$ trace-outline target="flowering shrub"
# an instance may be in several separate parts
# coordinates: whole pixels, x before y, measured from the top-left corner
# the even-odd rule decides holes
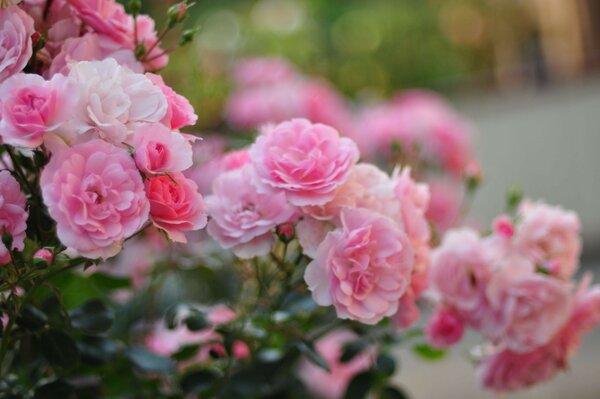
[[[388,104],[371,106],[353,113],[329,85],[302,76],[289,65],[276,60],[248,60],[235,71],[237,88],[226,111],[233,126],[257,129],[259,134],[229,152],[224,137],[196,137],[179,131],[198,120],[192,106],[156,74],[169,60],[159,41],[182,21],[190,4],[182,1],[169,8],[165,29],[157,34],[152,18],[139,14],[141,4],[134,0],[126,8],[112,0],[0,1],[0,46],[0,150],[1,301],[0,390],[3,397],[182,397],[401,398],[406,396],[392,381],[396,367],[392,350],[401,340],[426,357],[440,357],[443,349],[458,343],[468,327],[481,333],[484,343],[475,353],[478,380],[486,388],[498,391],[516,390],[547,380],[567,366],[582,337],[600,322],[600,290],[587,275],[577,288],[573,282],[581,249],[577,215],[542,203],[512,198],[510,213],[497,217],[488,236],[462,226],[463,195],[473,190],[481,177],[471,151],[470,128],[443,101],[429,93],[407,92]],[[435,309],[424,328],[419,323],[423,304]],[[447,201],[441,193],[462,191]],[[190,31],[183,31],[182,45],[189,41]]]

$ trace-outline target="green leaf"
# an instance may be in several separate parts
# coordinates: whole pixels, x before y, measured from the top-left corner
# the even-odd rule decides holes
[[[63,331],[55,329],[49,329],[51,330],[44,331],[41,336],[41,348],[44,356],[50,364],[66,369],[74,367],[78,363],[79,357],[79,351],[75,342],[68,334]]]
[[[344,363],[350,362],[353,359],[359,354],[366,349],[368,343],[364,340],[358,340],[349,342],[344,345],[342,354],[339,360]]]
[[[171,358],[178,362],[188,360],[195,356],[199,349],[199,345],[195,344],[190,344],[192,345],[186,345],[181,348],[171,356]]]
[[[377,397],[380,399],[408,399],[408,396],[401,390],[395,387],[391,386],[387,386],[381,391],[379,396]]]
[[[20,316],[17,320],[17,323],[22,327],[29,330],[38,330],[45,326],[48,320],[46,314],[39,309],[31,305],[26,305],[23,309]]]
[[[307,357],[307,359],[317,366],[321,368],[329,373],[331,370],[327,362],[314,348],[310,342],[304,341],[297,344],[298,350]]]
[[[190,394],[200,394],[205,392],[211,388],[218,380],[220,376],[215,370],[197,370],[186,373],[182,378],[180,382],[180,386],[184,392]]]
[[[110,363],[114,358],[118,350],[118,347],[116,343],[110,339],[102,337],[86,337],[77,343],[80,353],[81,360],[89,365],[99,366]]]
[[[107,308],[102,301],[95,299],[89,301],[78,307],[70,311],[69,314],[71,321],[73,327],[82,331],[88,334],[97,334],[107,331],[111,326],[114,319],[112,313]]]
[[[171,359],[157,355],[149,351],[142,347],[133,347],[125,352],[126,357],[139,369],[146,372],[163,373],[168,373],[174,371],[175,365]]]
[[[388,377],[392,376],[395,372],[396,368],[396,363],[394,359],[387,354],[381,353],[377,357],[376,362],[376,366],[375,368],[378,373],[384,376]]]
[[[434,348],[427,344],[417,344],[413,346],[413,350],[416,354],[422,358],[427,360],[434,361],[440,360],[444,358],[446,354],[446,350]]]
[[[358,374],[352,379],[347,387],[346,391],[344,395],[344,399],[361,399],[366,398],[368,394],[371,390],[373,386],[375,379],[371,371],[367,371]]]
[[[197,331],[205,329],[211,326],[207,319],[205,314],[195,309],[193,309],[190,315],[185,318],[184,322],[187,328],[191,331]]]

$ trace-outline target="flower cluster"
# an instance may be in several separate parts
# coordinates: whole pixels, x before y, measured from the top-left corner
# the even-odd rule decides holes
[[[0,9],[0,26],[8,31],[2,35],[6,51],[1,52],[0,93],[0,136],[4,144],[13,147],[24,157],[28,152],[51,158],[43,168],[39,182],[44,203],[56,225],[57,238],[72,252],[89,258],[110,257],[119,252],[125,239],[140,231],[149,221],[162,230],[174,241],[186,242],[185,233],[205,227],[207,221],[203,201],[195,183],[180,173],[192,165],[192,137],[178,132],[179,128],[194,124],[197,117],[188,101],[177,94],[156,75],[142,72],[146,68],[155,69],[166,65],[166,55],[154,56],[154,52],[160,52],[153,21],[145,15],[129,16],[121,5],[111,0],[95,1],[73,0],[46,2],[28,2]],[[1,211],[7,214],[5,228],[12,235],[14,248],[22,249],[24,222],[14,208],[18,203],[23,210],[24,196],[12,193],[5,196]],[[32,58],[35,36],[39,31],[47,35],[47,44]],[[134,58],[134,43],[151,49],[144,64]],[[18,191],[18,185],[6,184],[2,189]],[[38,74],[21,72],[27,66]]]
[[[403,92],[387,103],[377,103],[351,108],[335,90],[320,80],[304,76],[283,60],[272,58],[259,58],[239,61],[232,75],[237,88],[230,96],[225,114],[226,119],[234,128],[253,128],[269,123],[279,123],[291,118],[300,117],[332,126],[356,142],[364,159],[379,164],[393,164],[400,163],[413,166],[413,174],[430,184],[431,203],[426,216],[440,229],[444,230],[460,223],[465,191],[465,181],[477,181],[480,177],[480,171],[473,154],[472,129],[441,97],[429,92],[416,90]]]
[[[581,336],[588,332],[600,322],[600,287],[590,287],[591,276],[586,276],[577,290],[572,280],[578,264],[581,245],[579,236],[580,224],[574,213],[539,202],[523,200],[513,220],[507,214],[496,218],[491,236],[481,237],[476,231],[466,228],[451,230],[446,234],[440,246],[433,251],[430,275],[431,291],[439,304],[426,329],[428,339],[434,346],[447,347],[459,342],[467,326],[481,333],[486,342],[478,354],[478,375],[480,383],[486,388],[498,391],[509,391],[527,387],[547,380],[568,366],[569,359],[578,347]]]

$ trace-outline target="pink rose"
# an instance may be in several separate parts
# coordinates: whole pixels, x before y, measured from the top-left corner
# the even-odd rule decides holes
[[[442,241],[441,245],[433,251],[429,277],[432,289],[441,297],[442,301],[463,312],[471,312],[482,306],[485,299],[484,294],[492,272],[489,256],[485,246],[478,233],[472,229],[462,228],[447,232]]]
[[[347,180],[353,165],[357,162],[359,155],[355,144],[347,138],[340,138],[336,129],[320,124],[312,124],[306,119],[297,119],[282,123],[268,130],[256,140],[250,149],[250,154],[257,172],[256,182],[261,192],[284,192],[291,203],[298,206],[313,205],[321,205],[334,198],[336,188]]]
[[[425,328],[425,332],[428,342],[434,346],[440,348],[445,348],[450,347],[458,343],[462,339],[464,332],[464,325],[462,319],[455,313],[452,310],[444,308],[439,308],[429,320]]]
[[[7,8],[0,8],[0,83],[9,77],[23,70],[29,61],[32,55],[32,43],[31,36],[35,32],[33,19],[17,6],[11,6]]]
[[[330,366],[331,371],[328,372],[310,362],[306,358],[301,361],[298,371],[298,376],[312,393],[323,399],[341,399],[346,391],[348,385],[354,376],[369,369],[374,364],[374,351],[372,347],[360,353],[351,360],[344,363],[340,359],[343,353],[344,345],[360,339],[358,335],[349,330],[341,329],[332,331],[318,340],[314,346],[317,351]]]
[[[150,205],[150,217],[155,226],[165,231],[172,241],[186,243],[185,232],[190,232],[204,228],[208,222],[202,195],[198,191],[198,186],[191,180],[186,178],[180,173],[168,173],[170,174],[150,177],[146,182],[146,190]]]
[[[144,173],[155,174],[171,172],[180,172],[192,166],[192,147],[190,142],[180,133],[173,131],[161,124],[142,124],[138,126],[134,132],[131,142],[134,148],[135,152],[134,156],[137,167]]]
[[[430,192],[430,201],[426,215],[428,220],[435,224],[438,230],[445,231],[458,225],[462,219],[464,195],[464,182],[459,179],[442,179],[436,179],[428,180]]]
[[[285,60],[273,57],[265,57],[263,58],[257,58],[243,59],[236,64],[233,73],[233,77],[237,85],[244,87],[268,85],[291,80],[297,78],[297,72],[294,67]]]
[[[45,133],[55,130],[68,119],[72,107],[76,101],[76,97],[73,93],[73,88],[64,76],[58,76],[49,81],[45,81],[41,76],[32,74],[17,74],[0,84],[0,135],[5,143],[15,146],[34,148],[42,145]]]
[[[138,231],[148,219],[149,205],[145,195],[143,182],[133,160],[127,151],[100,140],[92,140],[55,153],[41,175],[40,183],[44,200],[50,215],[57,222],[57,235],[62,243],[85,257],[94,258],[107,258],[119,253],[124,240]]]
[[[251,163],[250,154],[245,148],[241,150],[231,151],[223,155],[220,162],[223,170],[228,171],[240,168],[247,164]]]
[[[167,100],[168,106],[167,113],[163,122],[164,124],[172,129],[176,130],[186,126],[191,126],[195,124],[198,118],[194,111],[194,109],[186,98],[178,94],[171,88],[165,84],[161,76],[150,73],[145,74],[156,86],[160,88]]]
[[[532,256],[535,261],[555,275],[564,279],[568,279],[576,272],[579,262],[579,256],[581,252],[580,223],[578,216],[574,212],[568,211],[539,202],[524,201],[519,208],[519,215],[520,223],[518,224],[514,240],[516,246],[520,251],[528,256]]]
[[[26,199],[21,191],[19,183],[14,179],[8,170],[0,170],[0,235],[5,231],[11,234],[12,238],[12,250],[22,251],[24,248],[24,243],[26,236],[28,213],[26,209]],[[0,264],[5,264],[11,261],[10,255],[4,243],[0,243]]]
[[[33,258],[35,260],[42,261],[48,266],[52,264],[54,258],[54,254],[52,250],[49,248],[41,248],[34,253]]]
[[[372,164],[361,163],[353,166],[351,170],[348,178],[335,192],[334,198],[330,201],[322,205],[303,206],[303,211],[315,218],[322,220],[327,220],[338,221],[340,212],[344,207],[369,209],[390,217],[401,224],[400,203],[397,198],[394,191],[394,182],[387,174]]]
[[[315,218],[309,216],[305,216],[296,224],[296,234],[304,254],[312,258],[315,258],[319,244],[323,241],[329,232],[335,227],[332,223],[315,219]]]
[[[325,239],[318,247],[315,259],[308,265],[304,277],[316,303],[322,306],[334,305],[339,318],[357,320],[366,324],[376,324],[385,317],[396,313],[399,301],[409,285],[413,264],[413,253],[405,233],[400,227],[389,218],[368,210],[344,208],[341,213],[342,227],[328,233]]]
[[[577,334],[587,333],[593,330],[600,322],[600,286],[597,285],[590,287],[592,276],[588,271],[584,276],[576,293],[574,301],[573,308],[568,324],[568,328],[577,332]]]
[[[163,48],[161,48],[158,41],[158,36],[155,27],[155,23],[153,19],[146,15],[139,15],[136,19],[137,25],[138,43],[144,45],[146,51],[149,51],[142,61],[149,71],[155,71],[163,68],[169,63],[169,57]],[[134,38],[133,28],[130,28],[130,38],[131,48],[133,49]],[[133,22],[131,22],[131,27],[133,26]]]
[[[59,73],[67,75],[69,71],[69,64],[81,61],[100,61],[109,58],[114,58],[121,66],[125,66],[134,72],[143,72],[143,67],[135,58],[134,53],[129,49],[124,47],[109,37],[100,35],[93,33],[88,33],[80,37],[74,37],[66,39],[59,52],[53,59],[48,72],[49,77]]]
[[[499,311],[504,320],[504,328],[493,333],[508,349],[517,352],[527,352],[539,346],[547,344],[562,327],[569,317],[571,307],[570,286],[565,282],[535,272],[534,265],[524,258],[508,257],[504,260],[499,272],[495,273],[486,290],[486,294],[491,307]]]
[[[295,213],[295,209],[288,204],[283,193],[273,194],[260,194],[251,183],[253,172],[251,166],[248,165],[242,168],[223,173],[213,181],[213,195],[206,198],[207,208],[211,218],[208,228],[209,234],[225,248],[231,248],[238,257],[249,258],[269,253],[274,241],[273,231],[277,225],[289,221]]]
[[[131,134],[138,123],[158,123],[166,116],[168,106],[167,101],[160,88],[155,86],[145,75],[135,73],[120,65],[112,57],[101,61],[85,61],[72,64],[69,75],[70,81],[77,86],[80,99],[77,106],[73,111],[73,117],[70,128],[62,132],[68,138],[74,133],[79,135],[92,134],[118,145],[125,141]]]
[[[520,353],[506,350],[484,357],[477,367],[477,379],[482,387],[498,392],[514,391],[550,380],[556,373],[566,368],[568,361],[567,347],[569,343],[560,338],[546,345],[537,348],[530,352]]]
[[[420,312],[416,304],[416,296],[414,291],[410,285],[404,295],[400,299],[397,312],[393,315],[391,317],[392,324],[397,327],[403,329],[407,328],[415,324],[420,319]]]
[[[199,190],[203,195],[207,195],[211,193],[213,180],[223,172],[221,160],[226,150],[227,145],[227,141],[222,135],[209,135],[202,138],[204,139],[195,141],[192,145],[193,151],[193,166],[185,171],[184,174],[195,182],[199,186]]]

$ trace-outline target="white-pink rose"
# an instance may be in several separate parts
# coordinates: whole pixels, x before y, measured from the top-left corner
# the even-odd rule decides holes
[[[150,73],[145,74],[155,85],[161,89],[167,100],[168,104],[167,114],[165,116],[163,123],[172,129],[176,130],[186,126],[191,126],[195,124],[198,118],[192,106],[186,98],[178,94],[170,87],[165,84],[161,76]]]
[[[20,8],[16,6],[11,6],[6,8],[0,8],[0,82],[17,73],[24,69],[32,55],[32,44],[31,35],[35,32],[34,25],[34,20]]]
[[[188,179],[180,173],[170,173],[166,175],[159,175],[148,178],[145,183],[147,195],[150,202],[150,217],[155,226],[165,231],[171,240],[184,243],[188,242],[185,233],[205,228],[207,221],[207,217],[203,197],[198,191],[198,187],[192,180]]]
[[[340,360],[344,350],[344,345],[349,344],[359,339],[359,336],[349,330],[342,329],[332,331],[315,342],[315,348],[317,351],[329,365],[331,371],[328,372],[310,362],[309,360],[303,359],[299,365],[298,376],[312,393],[323,399],[341,399],[346,391],[348,385],[354,376],[369,369],[374,363],[374,352],[373,348],[368,348],[346,363]]]
[[[187,169],[192,166],[192,147],[190,142],[179,132],[173,131],[161,124],[153,123],[155,124],[142,124],[138,126],[134,132],[131,142],[135,152],[134,157],[138,168],[145,173],[154,174],[170,172],[180,172]]]
[[[539,346],[547,344],[563,326],[569,317],[571,307],[570,284],[560,280],[535,272],[535,267],[529,260],[519,257],[507,257],[503,262],[499,271],[494,274],[486,290],[486,295],[492,308],[498,311],[502,316],[504,327],[500,330],[493,333],[493,338],[497,338],[509,349],[516,352],[527,352]]]
[[[316,303],[322,306],[334,305],[339,318],[357,320],[366,324],[376,324],[385,317],[396,313],[399,301],[409,285],[413,266],[413,253],[405,233],[398,225],[388,218],[370,210],[345,208],[341,213],[342,227],[329,233],[317,249],[316,257],[308,266],[305,273],[305,280]]]
[[[256,183],[262,192],[284,192],[291,203],[298,206],[313,205],[322,205],[334,198],[336,189],[347,180],[353,165],[357,162],[359,155],[355,144],[349,139],[340,137],[336,130],[326,125],[314,124],[304,119],[295,119],[268,129],[264,134],[260,135],[250,149],[250,154],[257,173]]]
[[[576,272],[579,262],[579,256],[581,251],[580,222],[576,213],[539,202],[524,201],[519,208],[519,221],[515,234],[514,241],[517,248],[527,256],[532,256],[536,263],[553,274],[565,279],[569,278]]]
[[[220,175],[213,181],[213,195],[206,198],[206,205],[211,218],[208,228],[209,234],[225,248],[231,248],[236,255],[243,258],[249,258],[269,253],[274,241],[273,229],[278,225],[289,221],[295,213],[295,208],[289,205],[283,193],[273,194],[260,194],[251,183],[253,171],[250,164],[239,169],[235,169]]]
[[[3,142],[11,145],[32,148],[42,145],[45,133],[55,130],[68,119],[70,110],[78,98],[64,76],[57,76],[46,82],[41,76],[33,74],[17,74],[0,84],[0,132]]]
[[[26,209],[26,199],[21,190],[19,184],[7,169],[0,171],[0,235],[5,231],[12,235],[12,250],[23,250],[26,233],[28,213]],[[0,265],[10,262],[11,258],[7,248],[4,243],[0,243]]]
[[[40,183],[44,200],[50,215],[57,222],[57,235],[64,245],[89,258],[108,258],[118,253],[124,240],[138,231],[148,219],[149,205],[145,195],[143,182],[135,163],[127,151],[100,140],[92,140],[55,153],[42,172]]]
[[[168,106],[167,101],[160,88],[156,86],[145,75],[135,73],[120,65],[112,57],[101,61],[85,61],[72,64],[68,78],[77,86],[80,99],[78,105],[73,111],[72,130],[79,135],[88,133],[97,136],[117,145],[125,141],[130,135],[136,124],[143,123],[158,123],[166,116]],[[72,132],[68,131],[62,132],[68,139]]]

